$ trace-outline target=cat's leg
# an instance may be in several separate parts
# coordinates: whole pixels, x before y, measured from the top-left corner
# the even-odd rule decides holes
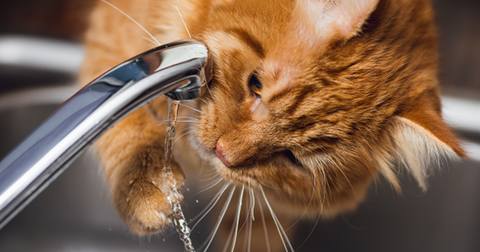
[[[121,217],[136,234],[147,234],[159,231],[171,222],[170,218],[172,211],[170,205],[162,191],[163,185],[162,173],[164,156],[164,145],[166,129],[164,122],[165,118],[159,118],[166,113],[166,102],[164,98],[158,98],[137,110],[119,122],[96,141],[95,148],[104,169],[107,181],[110,185],[113,201]],[[80,83],[87,83],[108,69],[133,56],[151,47],[148,41],[141,39],[144,33],[136,24],[106,3],[100,2],[90,16],[90,27],[85,39],[86,54],[80,77]],[[138,21],[144,24],[142,12],[135,9],[146,5],[140,5],[136,2],[126,1],[108,1]],[[172,167],[178,188],[184,185],[184,176],[177,163],[173,162]],[[167,188],[171,187],[172,181],[167,181]]]
[[[142,107],[121,121],[108,131],[94,144],[104,169],[107,180],[110,185],[113,201],[121,217],[130,227],[134,233],[142,235],[157,232],[171,223],[172,210],[166,196],[162,191],[164,184],[162,174],[164,155],[165,124],[158,120],[154,114],[156,110],[166,109],[163,97]],[[177,189],[184,185],[184,177],[176,162],[172,162],[172,168]],[[174,180],[166,180],[166,189],[174,186]]]

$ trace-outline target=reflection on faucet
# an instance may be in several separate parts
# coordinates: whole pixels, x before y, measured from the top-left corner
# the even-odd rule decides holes
[[[165,93],[171,98],[178,100],[188,100],[196,98],[202,95],[207,84],[211,80],[212,74],[211,62],[208,58],[208,50],[203,43],[192,40],[183,40],[158,47],[143,53],[115,67],[95,80],[69,99],[59,108],[38,128],[0,162],[0,229],[65,169],[68,164],[84,151],[89,144],[115,123],[144,104]]]

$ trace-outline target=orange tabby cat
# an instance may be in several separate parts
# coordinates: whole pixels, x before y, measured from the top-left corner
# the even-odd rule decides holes
[[[227,181],[253,187],[259,196],[264,192],[284,224],[304,213],[310,216],[332,217],[339,213],[354,209],[363,198],[371,182],[382,174],[398,190],[399,185],[395,174],[401,164],[417,180],[421,188],[425,189],[429,163],[444,157],[465,156],[451,131],[442,120],[438,93],[436,37],[430,3],[424,0],[108,0],[112,4],[129,15],[161,42],[165,43],[190,36],[205,42],[212,52],[215,74],[210,86],[210,92],[197,102],[199,113],[191,110],[189,116],[197,118],[190,126],[179,124],[179,132],[185,127],[192,127],[190,144],[177,144],[175,171],[177,180],[183,185],[184,177],[181,169],[198,169],[195,153],[208,163]],[[105,134],[96,144],[119,213],[136,234],[147,234],[158,231],[171,223],[171,209],[164,195],[157,186],[161,178],[165,126],[156,122],[165,120],[165,98],[159,98],[130,115]],[[82,74],[83,82],[87,82],[104,71],[124,60],[154,46],[140,27],[107,3],[99,1],[91,17],[91,24],[86,40],[87,55]],[[254,251],[265,251],[258,242],[253,241]],[[266,239],[261,235],[253,235],[253,239]],[[276,243],[272,250],[280,248],[280,240]]]

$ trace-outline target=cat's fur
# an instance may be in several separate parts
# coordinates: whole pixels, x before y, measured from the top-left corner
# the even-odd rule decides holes
[[[412,174],[422,188],[426,187],[429,163],[445,157],[465,156],[451,131],[442,120],[438,90],[436,37],[431,6],[428,0],[193,0],[109,0],[116,6],[141,24],[162,43],[189,37],[175,6],[180,10],[192,37],[205,42],[212,52],[215,74],[208,93],[196,104],[201,113],[192,111],[190,115],[199,119],[192,124],[192,144],[177,144],[184,156],[175,158],[182,163],[174,166],[177,179],[183,184],[183,174],[180,168],[195,169],[197,164],[187,161],[197,153],[226,180],[239,184],[248,184],[257,189],[261,186],[282,216],[298,216],[306,210],[308,214],[329,217],[355,208],[363,198],[370,183],[381,174],[398,190],[399,186],[396,175],[400,166]],[[159,98],[130,115],[105,134],[96,144],[119,213],[137,235],[157,232],[170,223],[171,210],[157,184],[161,176],[165,127],[155,122],[165,119],[165,99]],[[86,38],[87,54],[81,79],[86,82],[119,62],[152,47],[143,30],[115,9],[100,1],[91,16],[91,26]],[[255,95],[248,85],[253,73],[262,84],[261,96]]]

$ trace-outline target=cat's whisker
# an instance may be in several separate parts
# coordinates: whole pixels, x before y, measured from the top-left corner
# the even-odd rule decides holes
[[[250,216],[249,221],[248,233],[248,237],[247,252],[250,252],[251,250],[252,233],[253,225],[253,216]]]
[[[320,171],[323,176],[323,194],[321,208],[319,214],[321,215],[323,211],[325,205],[326,197],[327,199],[328,187],[328,182],[326,173],[324,169],[322,168],[321,167]],[[317,181],[316,173],[314,173],[315,179]]]
[[[105,0],[100,0],[103,2],[107,4],[118,11],[133,22],[139,27],[152,38],[153,42],[154,40],[158,46],[163,45],[149,32],[140,24],[134,19],[123,11],[114,5],[109,2]]]
[[[217,177],[221,176],[218,172],[212,169],[212,173],[211,171],[212,175],[211,173],[210,178],[206,179],[201,179],[198,181],[206,182],[204,181],[209,181],[215,179]]]
[[[218,219],[215,227],[210,236],[209,241],[204,251],[205,252],[207,251],[213,241],[214,238],[217,232],[224,217],[233,196],[236,187],[233,187],[224,205],[221,213]]]
[[[339,169],[341,173],[342,173],[350,187],[355,194],[355,190],[349,179],[341,168],[337,163],[338,162],[334,162],[334,160],[333,160],[329,157],[326,158],[330,161],[331,165],[332,164],[338,169]]]
[[[177,119],[185,119],[194,120],[198,121],[199,119],[195,117],[187,115],[183,116],[178,116]]]
[[[189,120],[177,120],[176,123],[194,123],[197,121]],[[167,121],[156,121],[160,123],[160,125],[163,124],[167,123],[165,122]]]
[[[195,123],[198,121],[194,120],[178,120],[177,123]]]
[[[221,197],[231,184],[231,182],[227,183],[226,183],[217,194],[209,203],[205,208],[205,209],[192,219],[192,221],[198,220],[194,226],[190,229],[193,231],[198,224],[205,218],[216,205]]]
[[[250,215],[251,217],[252,204],[251,206],[250,201],[251,200],[247,201],[246,208],[246,215],[245,220],[240,227],[239,230],[242,230],[244,226],[247,226],[248,229],[248,222]],[[251,197],[250,194],[249,197]]]
[[[267,252],[271,252],[270,245],[269,237],[264,214],[262,203],[261,204],[260,198],[257,198],[260,211],[262,221],[264,232],[265,237],[266,241]]]
[[[250,252],[251,248],[251,242],[252,234],[253,222],[255,219],[254,213],[255,203],[255,197],[253,189],[252,189],[250,184],[250,180],[248,180],[249,184],[249,193],[250,191],[249,197],[250,201],[249,206],[250,204],[250,209],[251,213],[249,217],[248,233],[247,252]]]
[[[206,85],[206,87],[214,103],[217,103],[212,92],[211,91],[210,87],[209,86],[211,85]]]
[[[254,212],[255,204],[255,194],[252,188],[251,189],[250,180],[249,178],[248,182],[249,186],[250,198],[251,209],[250,207],[251,212],[252,220],[255,220]]]
[[[217,172],[216,173],[210,165],[206,165],[205,161],[202,160],[201,162],[201,166],[199,170],[200,177],[204,176],[205,167],[210,168],[211,174],[214,174],[210,176],[210,179],[200,179],[199,181],[205,182],[206,181],[211,181],[220,176]],[[208,186],[208,185],[209,184],[205,185]],[[190,138],[191,140],[191,137]]]
[[[323,211],[325,203],[325,201],[327,197],[327,180],[325,172],[323,172],[324,180],[324,190],[323,188],[324,193],[323,195],[321,207],[320,212],[319,214],[321,215]],[[316,174],[315,177],[316,179]]]
[[[233,241],[231,249],[231,252],[233,252],[235,248],[238,235],[239,225],[239,223],[242,206],[243,197],[244,193],[245,185],[243,185],[242,188],[239,200],[236,217],[235,232],[233,238],[234,238]]]
[[[288,248],[290,248],[291,251],[294,252],[294,250],[279,220],[275,214],[265,194],[262,186],[260,184],[260,188],[264,199],[270,212],[275,224],[280,237],[285,249],[285,251],[289,252]],[[288,243],[288,247],[287,249],[287,245]]]
[[[290,10],[284,6],[284,5],[280,3],[281,8],[282,7],[289,12],[292,13],[292,10]]]
[[[234,226],[235,222],[235,218],[234,220],[234,222],[231,226],[227,241],[226,241],[223,249],[222,252],[226,252],[228,249],[228,245],[230,245],[230,241],[231,241],[233,236],[235,225]]]
[[[191,116],[179,116],[176,118],[190,119],[190,120],[199,121],[199,119],[195,117]]]
[[[322,199],[322,204],[319,213],[318,213],[316,221],[309,234],[304,240],[301,245],[297,248],[297,250],[301,248],[307,241],[311,236],[316,228],[319,222],[324,208],[326,195],[326,178],[324,174],[324,195]],[[313,173],[314,179],[315,182],[317,181],[316,173]],[[314,185],[314,187],[316,187],[316,183]]]
[[[178,138],[182,137],[185,134],[187,134],[193,131],[193,129],[192,128],[187,126],[187,127],[184,128],[175,132],[177,136],[177,134],[183,134],[178,137]],[[188,121],[180,121],[185,123]],[[184,133],[185,132],[187,133]]]
[[[202,193],[208,190],[209,190],[217,185],[222,181],[223,181],[223,178],[221,178],[215,182],[211,185],[210,185],[207,187],[199,191],[193,195],[191,196],[194,196]],[[227,184],[230,185],[230,183]]]
[[[151,39],[144,36],[142,36],[142,38],[152,43],[157,46],[160,46],[156,43],[158,42],[156,42]]]
[[[312,172],[313,176],[313,184],[312,191],[311,195],[310,200],[304,211],[300,217],[290,226],[285,230],[287,231],[294,227],[306,214],[313,201],[315,195],[316,187],[316,175],[314,171]]]
[[[281,188],[277,187],[276,187],[266,184],[265,183],[260,181],[259,183],[262,185],[275,190],[279,190]]]
[[[198,149],[203,147],[196,141],[195,136],[195,132],[196,132],[195,128],[191,127],[188,127],[189,132],[188,133],[188,139],[186,143],[185,142],[185,146],[192,144],[192,145],[196,144],[195,149]]]
[[[245,226],[246,224],[245,235],[243,245],[243,252],[246,252],[248,245],[249,230],[251,229],[250,227],[251,223],[250,220],[251,220],[249,212],[250,210],[251,205],[250,200],[251,202],[250,195],[249,196],[249,198],[246,202],[245,208],[247,212],[247,215],[245,219]],[[250,188],[246,189],[249,190]],[[249,194],[251,193],[247,193]]]
[[[202,101],[205,105],[209,105],[208,104],[206,100],[202,98],[198,98],[198,100]]]
[[[189,137],[189,138],[186,143],[186,145],[192,145],[194,149],[200,150],[204,150],[206,148],[202,146],[201,147],[200,143],[199,143],[196,141],[194,133],[192,133]]]
[[[251,202],[251,192],[250,194],[251,190],[250,181],[248,178],[248,184],[247,182],[249,189],[248,187],[249,193],[248,191],[249,196],[249,200],[247,201],[246,208],[246,215],[245,220],[240,227],[239,230],[242,230],[245,225],[246,227],[246,224],[248,229],[248,221],[250,216],[251,216],[252,212],[252,206],[254,206],[250,204]],[[245,186],[244,184],[243,186]]]
[[[179,104],[182,106],[188,108],[199,113],[203,114],[204,112],[193,107],[182,103]]]
[[[327,190],[329,188],[331,187],[328,187],[328,180],[325,178],[327,177],[326,172],[324,168],[324,164],[319,164],[319,169],[318,169],[323,176],[324,180],[324,196],[326,196]]]
[[[184,26],[188,34],[189,38],[192,38],[189,30],[185,22],[181,13],[180,12],[180,11],[176,5],[175,6],[175,7],[177,11]]]
[[[320,171],[323,175],[325,181],[326,177],[326,172],[324,167],[326,167],[332,163],[333,163],[333,159],[332,161],[329,157],[322,157],[325,158],[328,160],[328,164],[327,161],[326,163],[324,159],[316,158],[311,159],[311,161],[313,161],[312,167],[316,167],[314,168],[312,168],[313,175],[314,174],[316,174],[316,171]],[[324,185],[328,185],[328,181],[324,182],[327,183]]]
[[[194,132],[194,129],[190,129],[190,130],[184,133],[175,139],[175,140],[172,144],[172,146],[174,146],[176,142],[182,138],[182,137],[191,133]],[[184,129],[187,130],[189,129]]]
[[[318,225],[319,222],[321,217],[321,211],[317,216],[315,223],[310,232],[304,240],[301,245],[297,247],[297,250],[299,250],[307,241],[313,234],[313,233]]]

